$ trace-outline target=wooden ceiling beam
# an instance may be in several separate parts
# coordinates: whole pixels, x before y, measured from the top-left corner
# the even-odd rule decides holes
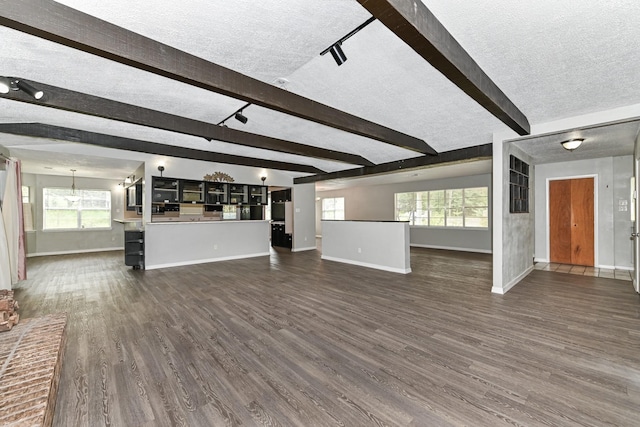
[[[358,2],[376,18],[453,83],[492,114],[520,135],[528,135],[531,128],[526,117],[487,75],[421,1],[413,0],[358,0]]]
[[[365,177],[371,175],[384,174],[419,168],[444,164],[492,158],[492,144],[487,144],[443,152],[436,156],[423,156],[365,167],[346,170],[329,173],[325,173],[303,177],[294,178],[294,184],[303,184],[338,179]]]
[[[436,155],[435,150],[422,140],[369,121],[255,79],[133,32],[51,0],[0,0],[0,24],[13,29],[149,72],[287,114],[386,143],[427,154]]]
[[[317,168],[312,166],[226,154],[169,145],[120,137],[39,123],[7,123],[0,125],[0,133],[43,138],[87,144],[107,148],[145,153],[149,154],[221,163],[288,171],[308,173],[323,173]]]
[[[46,94],[41,99],[37,100],[23,91],[10,91],[6,94],[0,93],[0,97],[22,102],[43,106],[144,126],[200,137],[268,150],[358,165],[374,165],[370,161],[358,155],[340,152],[288,141],[233,129],[141,107],[119,102],[42,83],[22,79]]]

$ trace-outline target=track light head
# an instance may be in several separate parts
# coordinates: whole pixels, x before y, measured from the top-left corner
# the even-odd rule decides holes
[[[331,47],[329,51],[333,57],[337,64],[339,66],[346,62],[347,58],[338,42]]]
[[[9,78],[5,77],[0,77],[0,93],[1,93],[5,94],[10,92],[11,87],[11,81]]]
[[[15,81],[17,88],[23,91],[31,96],[37,100],[41,99],[44,95],[44,92],[35,88],[26,82],[19,79]]]
[[[247,117],[243,115],[241,111],[236,112],[234,118],[239,121],[244,124],[245,124],[248,122],[248,118]]]

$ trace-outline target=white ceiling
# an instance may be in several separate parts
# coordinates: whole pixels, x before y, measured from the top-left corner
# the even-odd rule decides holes
[[[64,0],[59,2],[255,78],[422,139],[439,152],[492,142],[492,134],[508,129],[430,66],[377,20],[342,44],[348,61],[338,68],[330,55],[318,54],[371,16],[354,0],[236,0],[194,0],[187,2],[161,0],[109,1]],[[640,2],[580,0],[514,2],[505,0],[468,1],[460,0],[423,0],[426,5],[490,77],[534,124],[640,103],[640,85],[636,84],[640,61],[640,26],[633,17],[640,16]],[[5,28],[0,26],[0,75],[24,78],[216,124],[245,103]],[[37,122],[168,144],[309,165],[331,172],[355,167],[351,165],[240,146],[0,99],[0,122]],[[227,122],[230,127],[297,142],[357,154],[377,163],[416,157],[417,153],[251,105],[244,111],[249,120],[245,126],[232,119]],[[115,150],[93,151],[81,144],[0,135],[0,142],[22,157],[24,169],[40,170],[58,163],[63,171],[72,163],[89,164],[96,168],[89,176],[118,164],[131,168],[139,159],[135,153],[115,154]],[[598,141],[609,141],[593,151],[593,155],[614,155],[612,140],[627,150],[632,142],[630,126],[607,139],[600,129]],[[549,142],[536,151],[541,160],[553,141],[528,139],[529,146]],[[68,156],[46,156],[36,151],[68,152]],[[101,167],[98,154],[108,156]],[[131,164],[119,162],[130,158]]]

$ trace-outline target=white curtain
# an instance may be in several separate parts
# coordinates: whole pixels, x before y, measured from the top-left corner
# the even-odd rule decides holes
[[[24,225],[22,215],[21,184],[20,173],[20,164],[18,160],[11,159],[7,164],[6,170],[7,174],[3,198],[2,211],[2,217],[4,224],[5,239],[9,262],[10,283],[14,284],[26,278],[26,264],[24,238]]]
[[[11,281],[10,262],[8,244],[7,237],[5,231],[4,223],[2,214],[2,210],[0,207],[0,289],[5,289],[10,290],[12,283]]]

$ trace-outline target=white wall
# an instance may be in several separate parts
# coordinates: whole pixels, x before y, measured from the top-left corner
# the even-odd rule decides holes
[[[496,287],[495,282],[491,292],[504,293],[516,284],[532,270],[533,266],[534,240],[534,220],[536,211],[533,199],[537,189],[535,182],[537,171],[530,157],[511,143],[502,144],[502,173],[504,185],[502,187],[502,203],[501,210],[503,219],[502,224],[502,279],[501,286]],[[511,154],[529,164],[529,190],[530,204],[528,213],[511,213],[509,204],[510,196],[509,176]]]
[[[270,227],[268,221],[248,221],[228,221],[156,223],[147,224],[145,231],[145,268],[150,269],[170,267],[226,260],[263,256],[269,256],[269,239]]]
[[[31,200],[34,210],[34,223],[35,231],[26,233],[26,248],[28,256],[52,254],[98,251],[105,250],[122,249],[124,245],[123,224],[112,222],[111,229],[105,230],[51,231],[43,231],[43,209],[42,202],[43,187],[71,187],[71,176],[38,175],[22,173],[22,184],[30,187]],[[75,178],[77,189],[86,189],[107,190],[111,191],[112,199],[112,219],[122,218],[124,206],[123,199],[123,189],[118,180],[107,180],[91,178]]]
[[[340,197],[345,197],[345,220],[391,221],[395,220],[395,193],[469,187],[487,186],[491,195],[491,174],[478,175],[394,184],[370,186],[351,187],[339,190],[317,192],[316,195],[321,198]],[[488,229],[461,229],[418,227],[410,227],[411,246],[429,247],[489,253],[492,249],[491,234],[491,198],[489,204],[489,211],[490,225]],[[316,205],[317,223],[321,215],[321,200]],[[316,224],[316,233],[321,235],[321,227]],[[459,167],[464,168],[463,164]]]
[[[324,233],[322,247],[322,259],[347,263],[399,273],[406,274],[411,272],[409,241],[409,227],[408,223],[390,221],[386,222],[328,220],[323,222]]]
[[[310,184],[302,184],[294,185],[292,191],[292,199],[294,211],[293,217],[293,233],[292,252],[316,249],[315,232],[315,184]]]
[[[633,174],[633,156],[624,156],[546,164],[536,166],[536,186],[535,201],[537,213],[535,223],[535,260],[549,262],[548,245],[547,184],[548,179],[557,179],[595,175],[597,179],[597,193],[596,266],[610,268],[618,267],[629,268],[633,266],[632,257],[633,251],[632,242],[629,238],[632,225],[629,209],[630,205],[630,178]]]

